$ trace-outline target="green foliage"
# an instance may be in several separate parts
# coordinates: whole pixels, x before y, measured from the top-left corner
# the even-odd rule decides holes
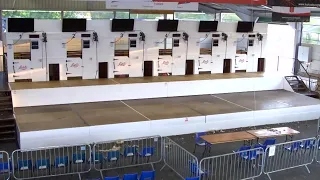
[[[91,19],[112,19],[114,15],[113,12],[114,11],[105,11],[103,12],[93,11],[91,12],[90,13]]]
[[[222,22],[237,22],[242,20],[234,13],[223,13],[221,14],[222,18]]]
[[[129,12],[117,11],[116,14],[116,18],[119,19],[128,19],[129,17]]]
[[[56,12],[52,11],[53,12],[45,11],[2,11],[2,16],[5,18],[27,18],[44,19],[61,19],[61,15],[60,12]]]
[[[163,14],[130,14],[130,18],[133,19],[161,19],[163,18]]]
[[[20,10],[22,11],[16,10],[6,10],[1,12],[4,18],[16,17],[17,18],[25,18],[46,19],[61,19],[61,14],[57,11],[40,11]],[[64,11],[64,18],[76,18],[99,19],[112,19],[114,15],[113,16],[113,11]],[[175,12],[175,19],[188,20],[215,20],[215,15],[213,14],[197,13]],[[164,14],[130,14],[130,18],[139,19],[162,19]],[[240,19],[236,14],[232,13],[222,13],[222,22],[236,22],[240,20]],[[116,18],[123,19],[129,18],[129,14],[129,12],[121,11],[116,11]]]
[[[179,19],[184,20],[182,19],[189,20],[215,20],[214,14],[197,13],[175,13],[175,18],[177,19]]]

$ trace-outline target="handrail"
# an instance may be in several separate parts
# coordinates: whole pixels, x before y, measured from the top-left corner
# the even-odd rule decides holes
[[[306,75],[307,75],[308,81],[309,86],[308,87],[309,93],[311,90],[311,76],[308,72],[306,68],[305,68],[301,62],[302,61],[300,61],[297,59],[294,60],[297,61],[299,63],[300,67],[302,67]],[[299,72],[300,70],[302,68],[299,68]]]

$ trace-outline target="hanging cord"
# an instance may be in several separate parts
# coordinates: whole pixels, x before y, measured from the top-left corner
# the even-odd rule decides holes
[[[113,42],[110,42],[114,44],[118,42],[124,37],[124,33],[121,33],[120,36],[120,38]]]
[[[99,71],[99,67],[98,54],[98,41],[96,41],[96,72],[95,79],[97,79],[98,71]]]
[[[19,35],[19,39],[14,43],[11,45],[16,45],[22,38],[24,34],[25,33],[23,33]]]
[[[168,37],[171,33],[170,31],[167,35],[166,33],[164,40],[161,42],[156,42],[159,44],[164,43],[166,39],[167,37],[168,39]]]
[[[68,41],[65,43],[67,44],[74,39],[77,33],[76,31],[72,36],[72,38]]]
[[[261,58],[262,58],[263,46],[263,41],[261,40],[260,42],[261,44],[260,57]]]
[[[226,40],[225,53],[225,60],[227,56],[227,52],[228,40]]]
[[[202,41],[203,42],[208,38],[208,34],[206,34],[204,39],[200,41],[199,40],[199,45]]]

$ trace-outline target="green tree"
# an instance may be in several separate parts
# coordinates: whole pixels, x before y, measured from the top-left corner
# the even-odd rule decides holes
[[[116,14],[116,18],[119,19],[128,19],[129,17],[129,12],[117,11]]]
[[[198,13],[175,13],[175,18],[177,19],[179,19],[184,20],[182,19],[191,20],[215,20],[214,14],[210,14]]]
[[[61,15],[60,12],[48,11],[29,11],[25,10],[27,11],[3,11],[2,15],[3,15],[4,18],[27,18],[44,19],[61,19]]]
[[[242,20],[234,13],[223,13],[221,14],[222,18],[222,22],[237,22]]]
[[[130,18],[133,19],[158,19],[163,18],[163,14],[130,14]]]
[[[112,19],[114,15],[113,12],[114,11],[102,11],[104,12],[99,11],[101,12],[93,11],[91,12],[90,13],[91,19]]]

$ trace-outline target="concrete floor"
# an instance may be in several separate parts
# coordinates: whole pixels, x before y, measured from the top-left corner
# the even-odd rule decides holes
[[[250,78],[261,77],[265,76],[264,73],[232,73],[228,74],[203,74],[199,75],[179,76],[169,76],[147,77],[140,77],[134,78],[136,77],[124,78],[103,79],[89,80],[74,80],[40,82],[21,82],[9,83],[12,90],[30,89],[51,88],[64,87],[87,86],[105,85],[126,84],[142,83],[163,82],[182,81],[205,80],[220,79],[243,78]]]
[[[230,113],[258,110],[263,110],[320,104],[320,100],[311,98],[298,94],[282,90],[275,90],[273,91],[265,91],[209,95],[208,95],[166,98],[146,99],[119,101],[88,103],[61,105],[15,108],[17,123],[21,132],[66,128],[90,126],[108,124],[135,122],[175,118],[179,118]]]

